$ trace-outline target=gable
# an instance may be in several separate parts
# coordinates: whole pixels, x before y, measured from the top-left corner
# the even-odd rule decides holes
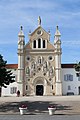
[[[44,49],[50,50],[54,50],[54,48],[55,50],[54,45],[53,46],[50,42],[50,34],[44,30],[40,25],[36,30],[29,35],[30,39],[29,37],[29,42],[25,45],[25,49],[32,50],[30,49],[35,50],[33,49],[38,50],[46,50]],[[34,45],[35,43],[35,47]]]
[[[48,32],[46,32],[40,25],[35,31],[31,33],[30,37],[30,41],[32,41],[36,39],[40,38],[44,39],[49,40],[49,36],[50,36]]]

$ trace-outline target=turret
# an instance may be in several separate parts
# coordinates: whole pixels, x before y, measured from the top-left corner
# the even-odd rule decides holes
[[[56,95],[62,95],[62,88],[61,75],[61,40],[60,39],[61,35],[58,29],[58,27],[57,25],[54,39],[55,55],[55,67],[56,81]]]
[[[55,43],[60,40],[61,35],[59,31],[58,26],[56,26],[56,30],[54,38],[54,43]]]
[[[18,36],[18,82],[17,80],[18,84],[18,89],[20,92],[22,96],[23,94],[23,89],[24,75],[24,47],[25,43],[24,39],[24,35],[22,27],[22,25],[19,33]]]
[[[23,51],[24,43],[25,45],[24,37],[25,37],[23,32],[23,28],[22,25],[19,33],[18,36],[18,50],[22,49],[21,50]],[[18,52],[20,52],[19,50]]]

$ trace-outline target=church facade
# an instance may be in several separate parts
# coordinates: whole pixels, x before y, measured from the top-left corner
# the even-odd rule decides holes
[[[18,87],[19,87],[22,92],[23,90],[23,95],[27,94],[30,95],[53,95],[51,94],[58,95],[62,95],[62,90],[61,73],[61,45],[60,36],[61,36],[57,26],[55,35],[54,44],[53,46],[50,42],[50,33],[45,31],[42,27],[41,24],[41,19],[39,16],[38,21],[38,26],[36,30],[34,32],[30,33],[29,34],[29,42],[26,44],[25,44],[23,31],[22,30],[22,26],[20,32],[18,35],[19,38],[18,43]],[[26,87],[26,92],[25,90]],[[23,83],[23,87],[22,85]]]
[[[59,31],[58,26],[56,28],[54,37],[54,41],[53,45],[50,41],[50,31],[48,31],[48,32],[43,29],[41,25],[41,19],[39,16],[38,21],[38,27],[32,32],[33,33],[29,32],[29,40],[27,44],[25,44],[25,37],[24,35],[22,25],[18,36],[18,53],[17,51],[18,57],[18,65],[11,65],[16,67],[12,68],[14,67],[11,68],[16,70],[15,72],[13,69],[13,74],[17,75],[16,76],[16,81],[7,87],[6,90],[7,91],[5,94],[5,88],[2,88],[2,95],[5,96],[5,95],[16,95],[17,90],[19,90],[21,95],[25,96],[26,95],[30,95],[28,96],[35,95],[65,95],[68,93],[80,94],[80,84],[78,78],[76,77],[76,73],[73,66],[75,66],[70,64],[71,65],[66,64],[66,65],[61,64],[61,56],[62,52],[61,45],[61,38],[60,40],[61,35]],[[10,65],[7,65],[7,68],[11,70]],[[11,88],[13,88],[15,89],[12,89],[12,94],[11,93]],[[75,84],[76,82],[77,80],[77,84]]]

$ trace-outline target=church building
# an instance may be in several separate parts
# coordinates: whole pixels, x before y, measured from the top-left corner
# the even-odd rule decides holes
[[[50,38],[50,31],[47,32],[47,31],[42,28],[41,23],[41,19],[42,18],[38,17],[38,27],[32,32],[33,33],[29,32],[29,39],[27,45],[25,42],[25,37],[23,32],[23,28],[21,25],[20,31],[18,35],[18,52],[17,50],[18,58],[18,65],[16,64],[9,64],[7,65],[7,69],[11,69],[13,71],[13,75],[15,75],[15,82],[10,84],[7,88],[2,88],[2,96],[15,96],[17,91],[19,90],[21,96],[28,96],[26,95],[33,96],[40,95],[44,96],[54,95],[66,95],[69,93],[76,94],[76,95],[80,94],[80,82],[76,76],[76,72],[74,68],[74,64],[61,64],[61,57],[62,53],[61,42],[61,38],[60,40],[61,35],[58,26],[56,26],[56,28],[53,42],[54,42],[53,44],[51,43]]]

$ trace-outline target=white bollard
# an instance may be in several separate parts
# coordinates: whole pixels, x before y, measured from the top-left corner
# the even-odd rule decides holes
[[[55,111],[55,108],[52,108],[48,107],[49,113],[49,115],[53,115]]]
[[[28,107],[24,108],[19,107],[20,113],[20,115],[22,115],[26,114],[27,108]]]

